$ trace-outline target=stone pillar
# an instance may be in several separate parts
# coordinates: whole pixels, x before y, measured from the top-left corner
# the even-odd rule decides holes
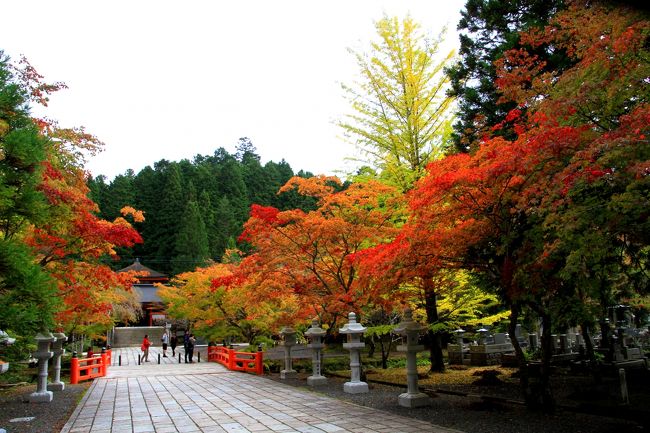
[[[47,402],[51,402],[53,398],[53,392],[47,390],[48,366],[49,359],[53,357],[53,352],[49,351],[51,343],[52,343],[57,339],[50,333],[45,333],[36,335],[37,347],[37,352],[33,354],[38,360],[38,366],[39,372],[38,377],[37,390],[29,396],[29,400],[34,403]]]
[[[296,332],[293,328],[289,327],[285,327],[279,332],[283,337],[283,342],[285,349],[285,369],[280,372],[280,379],[286,379],[296,377],[297,373],[292,367],[291,348],[293,346],[296,344]]]
[[[559,336],[559,340],[560,352],[563,354],[571,353],[568,337],[566,334],[560,334]]]
[[[1,330],[0,331],[0,346],[7,346],[11,345],[15,343],[15,338],[11,338],[5,331]],[[5,364],[0,364],[0,374],[1,374],[7,371],[9,367],[9,363],[3,363]],[[6,433],[6,430],[4,428],[0,428],[0,433]]]
[[[462,348],[464,343],[463,342],[463,338],[466,331],[464,329],[460,328],[454,331],[455,335],[456,333],[457,345]],[[406,310],[409,311],[411,310]]]
[[[65,389],[65,384],[61,381],[60,377],[61,365],[61,356],[65,353],[65,349],[63,349],[63,343],[68,340],[64,333],[55,333],[54,336],[56,339],[52,345],[53,359],[52,363],[54,368],[54,375],[53,382],[48,385],[48,390],[53,391],[61,391]]]
[[[424,350],[424,346],[418,344],[419,335],[426,328],[413,320],[411,309],[405,310],[402,322],[397,325],[393,332],[406,338],[406,343],[397,347],[397,351],[406,352],[407,364],[407,392],[398,396],[398,405],[405,407],[418,407],[427,406],[431,404],[430,398],[425,394],[419,391],[418,382],[417,359],[417,352]],[[460,345],[462,348],[462,341]]]
[[[477,330],[478,334],[479,334],[478,345],[484,345],[488,344],[487,338],[488,336],[489,330],[483,327]]]
[[[528,335],[529,339],[529,344],[532,351],[537,350],[537,349],[539,345],[538,335],[536,333],[532,333]]]
[[[312,325],[304,334],[311,342],[306,346],[312,349],[312,375],[307,378],[307,382],[309,386],[321,385],[327,383],[327,378],[321,375],[321,351],[324,346],[322,339],[326,332],[326,331],[319,327],[318,321],[316,318],[312,320]]]
[[[361,342],[361,337],[366,329],[360,324],[356,322],[356,315],[352,311],[348,316],[349,322],[339,329],[339,333],[347,335],[347,343],[343,343],[343,347],[350,351],[351,381],[344,383],[344,392],[354,394],[368,392],[368,385],[360,380],[361,371],[360,354],[360,350],[365,347],[365,343]]]

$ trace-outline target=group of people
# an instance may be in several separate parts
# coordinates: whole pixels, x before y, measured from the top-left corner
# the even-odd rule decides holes
[[[193,363],[193,358],[196,341],[194,334],[191,334],[186,330],[183,337],[184,355],[185,363]],[[171,348],[172,352],[172,357],[175,357],[178,338],[175,332],[169,337],[167,330],[165,330],[161,338],[162,345],[163,357],[167,357],[168,344]],[[145,334],[141,347],[143,354],[142,358],[144,362],[148,362],[149,350],[151,343],[148,338],[148,334]]]

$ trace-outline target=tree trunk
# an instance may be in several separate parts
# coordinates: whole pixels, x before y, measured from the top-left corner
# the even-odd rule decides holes
[[[528,364],[523,351],[516,336],[516,327],[520,312],[520,306],[516,304],[512,304],[510,308],[511,310],[511,314],[508,329],[509,335],[516,355],[519,371],[520,384],[523,397],[528,407],[533,407],[535,404],[535,400],[534,393],[530,385]]]
[[[430,347],[431,372],[444,372],[445,368],[442,350],[441,334],[437,333],[433,333],[430,329],[427,333],[427,337]],[[427,323],[430,325],[438,322],[437,299],[435,289],[431,278],[423,278],[423,285],[425,300],[425,308],[427,315]]]
[[[595,355],[595,351],[594,346],[589,330],[589,324],[583,323],[581,326],[582,335],[585,343],[586,353],[587,357],[589,361],[589,368],[595,383],[599,385],[602,381],[602,376],[601,365],[597,361]]]
[[[388,354],[389,350],[387,351],[383,340],[384,339],[380,340],[381,356],[381,361],[382,369],[387,369],[387,364]]]
[[[552,347],[553,346],[552,341],[551,318],[550,314],[545,313],[541,315],[543,327],[543,331],[541,339],[542,347],[542,360],[540,382],[542,405],[542,410],[546,413],[554,413],[555,409],[555,401],[552,392],[550,381],[550,376],[551,360],[553,352]]]
[[[590,325],[586,323],[582,323],[581,326],[582,335],[585,345],[586,355],[592,365],[596,362],[595,353],[593,342],[589,331]]]
[[[375,338],[372,338],[368,339],[368,347],[369,345],[368,355],[366,355],[370,358],[373,358],[376,349],[376,345],[374,339]]]

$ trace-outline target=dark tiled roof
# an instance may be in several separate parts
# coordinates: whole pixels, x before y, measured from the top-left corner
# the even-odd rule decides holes
[[[139,259],[136,259],[134,263],[124,268],[117,271],[118,272],[123,272],[134,271],[139,273],[141,277],[150,278],[164,278],[167,276],[159,272],[153,270],[145,266],[140,263]]]

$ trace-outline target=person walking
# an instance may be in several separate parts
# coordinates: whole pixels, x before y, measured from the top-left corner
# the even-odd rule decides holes
[[[170,344],[172,351],[172,356],[175,357],[175,347],[176,349],[178,339],[175,331],[174,330],[170,339]]]
[[[185,363],[188,363],[188,346],[190,335],[188,330],[185,330],[183,338],[184,350],[184,359]]]
[[[189,363],[193,363],[193,354],[196,341],[196,340],[193,334],[190,334],[188,339],[187,350],[187,355],[189,359]]]
[[[167,330],[165,330],[161,338],[163,354],[163,357],[167,357],[166,352],[168,345],[169,340],[169,336],[167,332]]]
[[[141,347],[141,348],[143,352],[143,358],[144,362],[149,362],[148,358],[149,352],[149,348],[151,344],[148,338],[148,334],[145,334]]]

